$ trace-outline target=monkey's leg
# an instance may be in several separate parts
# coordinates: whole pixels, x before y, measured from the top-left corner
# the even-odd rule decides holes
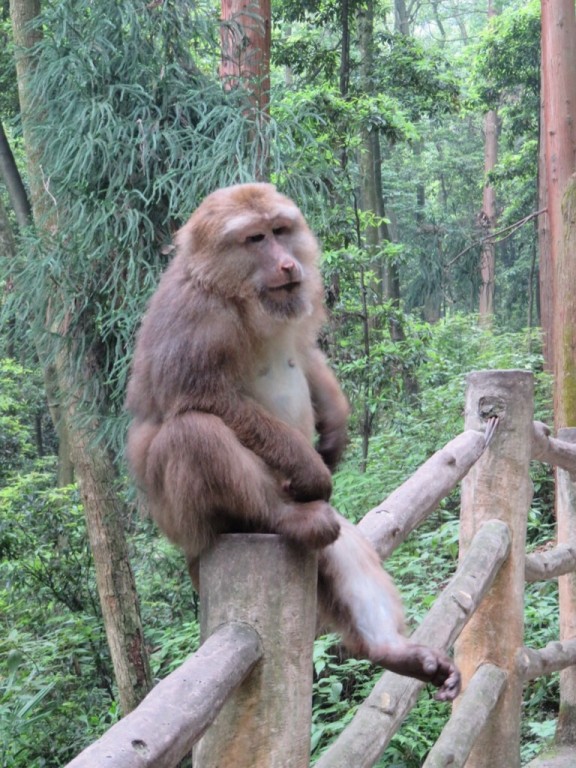
[[[226,532],[257,532],[280,533],[306,546],[320,548],[334,541],[339,534],[339,523],[335,513],[328,503],[320,500],[303,503],[292,502],[282,491],[281,482],[258,456],[241,444],[233,431],[216,416],[198,412],[186,412],[165,422],[150,444],[146,472],[146,483],[154,517],[167,535],[193,557],[209,545],[214,535]]]
[[[458,695],[460,688],[460,674],[451,659],[441,651],[412,643],[403,636],[403,615],[400,599],[391,579],[382,568],[376,552],[360,532],[346,520],[341,519],[341,535],[337,541],[320,552],[319,563],[319,600],[321,613],[342,633],[344,643],[351,653],[363,657],[392,671],[430,683],[440,688],[435,697],[440,700],[452,700]]]

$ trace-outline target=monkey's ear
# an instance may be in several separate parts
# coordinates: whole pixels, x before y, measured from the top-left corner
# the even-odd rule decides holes
[[[176,250],[180,253],[185,253],[189,255],[193,254],[195,250],[195,246],[193,230],[189,221],[175,233],[174,239],[173,250]]]

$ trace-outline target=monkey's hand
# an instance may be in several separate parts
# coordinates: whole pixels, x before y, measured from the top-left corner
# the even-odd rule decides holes
[[[334,472],[344,452],[347,442],[345,426],[341,428],[337,428],[327,431],[321,433],[317,443],[316,449],[331,472]]]
[[[319,500],[328,501],[332,492],[332,479],[331,474],[327,466],[316,456],[314,461],[314,459],[303,464],[283,483],[283,489],[288,496],[295,501],[303,503]]]
[[[277,532],[298,543],[308,548],[317,549],[323,548],[334,542],[340,534],[340,525],[336,513],[330,505],[323,501],[311,501],[313,502],[288,504],[281,512],[276,523]]]

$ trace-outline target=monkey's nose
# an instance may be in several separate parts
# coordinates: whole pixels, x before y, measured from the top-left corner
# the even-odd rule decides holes
[[[290,276],[291,276],[295,269],[295,265],[294,261],[291,260],[283,262],[280,266],[281,270]]]

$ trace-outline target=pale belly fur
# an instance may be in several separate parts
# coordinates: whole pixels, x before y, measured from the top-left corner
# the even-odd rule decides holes
[[[314,415],[308,383],[295,353],[287,356],[285,348],[282,354],[271,353],[266,363],[262,365],[257,377],[252,385],[252,396],[263,406],[284,422],[298,429],[312,442],[314,434]]]

